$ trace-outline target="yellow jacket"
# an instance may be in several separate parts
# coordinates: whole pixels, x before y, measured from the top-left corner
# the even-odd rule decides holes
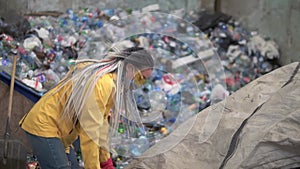
[[[69,95],[71,91],[67,90],[71,82],[56,93],[52,93],[60,86],[57,86],[45,94],[21,120],[19,123],[22,129],[34,135],[45,137],[55,137],[60,138],[67,148],[79,135],[82,154],[85,165],[85,169],[100,169],[100,162],[98,161],[104,162],[110,157],[108,152],[100,148],[100,151],[98,146],[107,148],[107,142],[108,122],[107,118],[113,105],[113,98],[115,94],[115,87],[114,78],[115,74],[109,72],[98,80],[91,97],[88,100],[84,108],[82,113],[87,120],[79,120],[75,128],[73,126],[73,122],[70,120],[61,120],[61,116],[63,106],[66,102],[67,97],[61,97],[66,91],[66,95]],[[97,131],[96,136],[93,135],[94,131]],[[103,131],[98,132],[99,129]],[[97,136],[100,137],[95,140]]]

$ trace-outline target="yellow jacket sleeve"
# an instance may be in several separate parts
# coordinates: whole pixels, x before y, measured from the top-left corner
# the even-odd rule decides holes
[[[105,75],[98,81],[91,95],[87,100],[82,113],[79,120],[80,124],[80,143],[83,160],[85,165],[85,169],[100,169],[100,155],[99,148],[102,147],[108,150],[108,146],[107,139],[109,126],[108,124],[107,117],[110,110],[111,106],[112,95],[114,94],[114,83],[112,77],[113,76]]]
[[[82,156],[84,161],[84,165],[85,169],[100,169],[100,163],[98,159],[99,159],[99,148],[97,144],[92,140],[90,138],[83,130],[81,130],[80,137],[80,145]]]
[[[62,137],[62,141],[65,147],[66,148],[67,148],[72,145],[73,142],[78,138],[79,134],[79,126],[80,128],[79,124],[73,129],[72,129],[71,133],[69,135]]]
[[[102,148],[100,148],[99,151],[100,155],[99,153],[99,159],[100,163],[105,162],[107,162],[110,157],[110,155],[109,151],[106,150]]]

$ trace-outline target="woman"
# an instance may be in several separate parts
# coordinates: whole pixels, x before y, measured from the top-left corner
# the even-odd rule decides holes
[[[154,63],[152,56],[142,48],[133,47],[119,52],[111,52],[107,54],[105,58],[99,61],[93,60],[78,61],[62,81],[55,87],[45,94],[23,118],[20,122],[21,128],[25,130],[32,144],[33,150],[37,157],[42,169],[55,168],[64,169],[69,167],[68,160],[65,151],[65,147],[68,147],[79,135],[82,155],[86,169],[100,169],[100,162],[103,168],[112,168],[112,161],[109,154],[108,136],[114,134],[117,129],[120,115],[126,114],[129,117],[137,119],[138,113],[133,113],[132,108],[136,110],[136,105],[133,101],[132,95],[129,90],[132,77],[137,83],[150,76]],[[108,117],[112,109],[113,110],[110,119],[108,123]],[[111,126],[109,130],[109,122]]]

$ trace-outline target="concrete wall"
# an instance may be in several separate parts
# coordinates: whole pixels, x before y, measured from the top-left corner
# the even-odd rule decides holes
[[[141,8],[151,4],[157,3],[160,4],[161,9],[166,10],[170,10],[174,9],[185,8],[189,10],[199,8],[200,5],[199,0],[50,0],[9,0],[11,1],[5,0],[0,0],[0,13],[6,13],[12,10],[21,13],[27,13],[39,11],[58,11],[65,12],[69,8],[76,9],[88,7],[110,8],[114,8],[118,7],[123,8]]]
[[[296,61],[300,61],[300,0],[219,0],[220,6],[220,10],[225,13],[229,14],[237,18],[250,30],[258,30],[260,34],[268,36],[275,40],[278,44],[281,50],[281,57],[279,63],[283,65]]]

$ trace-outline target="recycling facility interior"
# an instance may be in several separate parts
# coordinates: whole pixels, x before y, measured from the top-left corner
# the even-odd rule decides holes
[[[217,0],[213,1],[209,0],[151,0],[144,1],[134,0],[123,0],[121,2],[116,3],[116,1],[105,0],[100,4],[108,8],[112,7],[125,7],[140,8],[148,5],[157,3],[160,4],[160,8],[167,11],[169,10],[185,8],[187,10],[204,8],[212,11],[217,10],[233,16],[245,26],[251,30],[257,30],[264,35],[271,37],[276,40],[276,41],[280,47],[281,54],[280,63],[285,65],[295,61],[299,61],[300,56],[298,52],[300,48],[300,35],[299,31],[300,25],[299,20],[300,14],[300,4],[298,0],[289,0],[285,1],[277,0],[254,0],[250,1],[228,0]],[[0,0],[0,15],[7,14],[11,12],[17,12],[23,14],[38,11],[56,11],[65,12],[67,8],[78,9],[81,7],[88,7],[93,5],[98,0],[89,0],[85,1],[79,0],[70,1],[64,0],[56,0],[51,2],[44,0],[39,1],[31,0],[11,0],[13,1]]]
[[[299,52],[300,46],[300,18],[300,0],[288,0],[284,1],[280,0],[253,0],[249,1],[233,0],[217,0],[213,1],[209,0],[150,0],[146,1],[134,0],[123,0],[119,2],[111,0],[85,0],[87,1],[77,0],[72,1],[64,0],[56,0],[50,1],[42,0],[38,1],[34,0],[0,0],[0,16],[8,17],[10,21],[14,20],[16,15],[21,16],[46,11],[52,11],[64,13],[69,9],[71,9],[75,11],[84,8],[94,8],[96,3],[98,8],[119,8],[126,9],[130,8],[135,9],[141,9],[152,4],[159,4],[159,9],[165,13],[176,10],[185,9],[182,11],[189,13],[189,11],[200,11],[204,9],[211,12],[221,12],[232,17],[248,30],[255,31],[266,38],[270,38],[277,44],[280,55],[275,61],[278,65],[282,66],[296,61],[300,61],[300,56]],[[18,129],[17,121],[31,108],[34,103],[18,92],[14,92],[14,103],[13,103],[12,128],[16,134],[17,138],[24,139],[24,133]],[[9,87],[1,82],[0,94],[0,104],[1,118],[0,133],[4,133],[5,129],[4,119],[6,119],[6,115],[8,103]]]

